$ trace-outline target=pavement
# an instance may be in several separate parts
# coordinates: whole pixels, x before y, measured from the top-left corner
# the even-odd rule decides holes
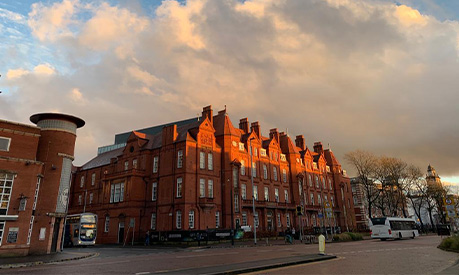
[[[14,257],[0,258],[0,269],[16,268],[32,266],[49,263],[63,262],[66,261],[77,260],[96,256],[99,254],[96,252],[68,252],[64,251],[56,253],[43,255],[33,255],[18,257]]]

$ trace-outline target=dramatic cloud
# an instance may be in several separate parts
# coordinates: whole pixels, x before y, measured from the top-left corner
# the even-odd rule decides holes
[[[318,140],[328,143],[341,160],[344,153],[358,148],[401,158],[425,169],[430,162],[441,175],[458,175],[459,128],[454,120],[459,114],[457,88],[459,84],[459,23],[455,21],[441,21],[421,13],[411,6],[375,1],[344,1],[336,0],[318,1],[288,0],[217,1],[191,0],[184,3],[164,0],[154,14],[124,6],[115,6],[102,2],[93,3],[66,0],[52,4],[33,4],[27,23],[38,44],[47,48],[59,65],[45,59],[26,66],[10,67],[4,81],[11,91],[0,99],[0,115],[8,119],[23,119],[35,112],[57,110],[82,117],[88,123],[79,133],[75,163],[82,164],[96,154],[96,147],[112,143],[116,133],[196,116],[205,105],[212,104],[215,109],[223,109],[225,104],[234,124],[247,115],[250,121],[260,120],[263,133],[274,127],[289,131],[290,136],[304,133],[309,147]]]

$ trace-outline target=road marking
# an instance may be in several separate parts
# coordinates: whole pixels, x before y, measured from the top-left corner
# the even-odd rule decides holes
[[[135,275],[139,275],[150,274],[150,272],[137,272],[139,273],[135,273]]]
[[[208,257],[213,256],[226,255],[235,254],[239,254],[239,252],[229,252],[227,253],[216,253],[201,255],[203,254],[199,255],[190,255],[180,256],[176,256],[176,258],[185,258],[202,257]]]

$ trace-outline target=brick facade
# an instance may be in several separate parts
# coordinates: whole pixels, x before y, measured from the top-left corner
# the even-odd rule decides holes
[[[76,129],[84,125],[84,121],[76,117],[60,114],[38,114],[31,117],[31,121],[39,125],[38,127],[4,120],[0,120],[0,140],[2,145],[0,149],[0,187],[2,195],[0,209],[0,254],[7,255],[43,254],[60,251],[60,241],[62,237],[63,219],[66,213],[68,188],[61,200],[66,206],[58,208],[58,197],[62,195],[61,189],[70,183],[70,173],[65,173],[66,169],[70,171],[73,158],[76,135]]]
[[[301,223],[295,211],[297,205],[304,205],[303,227],[308,231],[323,224],[317,213],[323,213],[323,202],[326,198],[332,205],[336,219],[324,219],[325,226],[336,224],[344,229],[356,227],[349,179],[330,150],[323,150],[321,142],[315,143],[313,152],[308,149],[303,136],[297,136],[294,143],[287,134],[271,129],[268,137],[263,136],[258,122],[249,123],[248,118],[240,119],[239,128],[235,128],[224,109],[213,116],[213,110],[209,106],[204,108],[201,117],[116,135],[114,145],[99,148],[99,154],[77,170],[73,177],[69,213],[93,212],[99,216],[97,243],[113,243],[131,240],[133,231],[135,241],[142,240],[146,231],[199,230],[222,228],[228,229],[232,226],[253,225],[252,194],[251,174],[258,197],[255,204],[259,220],[258,231],[282,232],[288,227],[300,228]],[[251,166],[250,144],[253,149]],[[311,195],[315,198],[312,204]]]

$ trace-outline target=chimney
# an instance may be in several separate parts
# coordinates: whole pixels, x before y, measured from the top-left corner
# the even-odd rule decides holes
[[[279,133],[277,128],[272,128],[274,129],[270,129],[270,134],[269,132],[270,139],[275,139],[277,143],[278,142],[279,144]]]
[[[177,130],[177,126],[178,125],[174,124],[172,125],[171,125],[163,127],[162,132],[162,146],[173,144],[176,140],[178,136]]]
[[[261,137],[260,130],[260,126],[258,121],[251,123],[251,131],[254,132],[255,132],[255,133],[259,138]]]
[[[314,152],[319,153],[319,154],[323,152],[323,147],[321,142],[315,142],[314,145]]]
[[[210,104],[209,106],[208,106],[204,107],[202,113],[202,118],[203,120],[207,117],[213,125],[213,112]]]
[[[247,134],[249,130],[249,125],[248,118],[242,118],[241,120],[240,118],[239,129],[245,131],[243,132]]]
[[[297,136],[296,137],[295,142],[297,147],[301,148],[301,150],[305,150],[305,140],[303,135],[299,135]]]

